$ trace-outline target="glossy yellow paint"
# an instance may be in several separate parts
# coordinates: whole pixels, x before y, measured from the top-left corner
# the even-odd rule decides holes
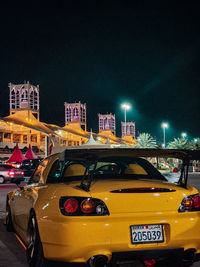
[[[39,184],[34,184],[28,185],[22,190],[17,190],[9,194],[9,198],[14,226],[18,233],[26,243],[26,238],[27,228],[30,210],[34,209],[36,215],[45,257],[49,259],[73,262],[85,262],[91,257],[95,255],[105,255],[110,259],[113,252],[121,252],[145,250],[174,248],[195,249],[197,253],[200,253],[200,212],[188,212],[178,213],[179,206],[184,197],[198,193],[196,189],[188,185],[187,189],[165,182],[144,180],[138,181],[123,180],[99,181],[93,182],[89,192],[81,190],[75,187],[81,182],[75,182],[56,184],[46,184],[47,176],[51,167],[59,155],[49,156],[48,162],[41,175]],[[62,215],[59,209],[59,200],[61,196],[69,196],[92,197],[100,199],[105,203],[110,213],[110,216],[66,216]],[[135,245],[131,243],[131,238],[130,225],[162,224],[164,232],[164,242],[152,244],[139,244]],[[160,193],[150,193],[146,194],[136,193],[132,194],[128,193],[118,194],[112,193],[109,191],[125,188],[140,188],[143,187],[158,187],[174,189],[174,192]],[[17,204],[21,203],[20,207],[16,208]]]

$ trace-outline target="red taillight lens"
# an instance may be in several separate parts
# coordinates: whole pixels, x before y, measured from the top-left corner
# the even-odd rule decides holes
[[[157,262],[153,259],[149,259],[151,260],[145,260],[144,262],[145,266],[149,266],[153,267],[156,263]]]
[[[197,195],[193,197],[193,203],[195,208],[200,208],[200,196]]]
[[[13,171],[9,171],[8,174],[10,176],[14,176],[15,174],[15,172]]]
[[[84,213],[90,213],[94,211],[95,206],[94,202],[90,199],[86,199],[82,201],[81,206],[81,211]]]
[[[72,198],[70,199],[69,199],[65,202],[64,207],[66,212],[69,213],[73,213],[77,211],[78,207],[78,201]]]
[[[24,171],[23,172],[22,170],[21,175],[24,175]]]
[[[179,212],[197,211],[200,211],[200,195],[192,195],[190,196],[189,196],[183,199],[183,200],[179,208]]]

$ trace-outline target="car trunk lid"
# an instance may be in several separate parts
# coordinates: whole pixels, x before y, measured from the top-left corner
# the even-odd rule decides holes
[[[167,182],[163,182],[154,180],[137,180],[133,181],[127,180],[118,180],[120,181],[112,180],[106,181],[104,180],[100,180],[93,183],[90,188],[90,192],[92,197],[100,199],[104,201],[108,208],[110,212],[114,213],[145,212],[175,211],[177,211],[180,204],[184,197],[186,196],[187,190],[180,187]]]

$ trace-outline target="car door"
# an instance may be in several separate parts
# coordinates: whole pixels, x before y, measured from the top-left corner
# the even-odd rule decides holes
[[[18,190],[15,192],[14,199],[14,204],[15,212],[14,217],[15,215],[15,223],[18,227],[21,236],[25,238],[25,237],[27,230],[30,211],[33,207],[34,209],[34,205],[37,200],[38,196],[38,191],[40,187],[44,186],[43,176],[42,175],[45,168],[48,162],[48,159],[44,159],[38,166],[33,175],[26,186],[22,187]]]

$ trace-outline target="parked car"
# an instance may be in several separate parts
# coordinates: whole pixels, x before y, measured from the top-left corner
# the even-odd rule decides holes
[[[24,177],[26,178],[30,178],[30,177],[40,162],[42,160],[38,159],[25,159],[27,160],[23,160],[20,166],[20,169],[24,171]]]
[[[21,169],[15,168],[11,165],[7,164],[0,164],[0,184],[2,184],[6,182],[14,182],[18,181],[19,182],[24,180],[24,173]]]
[[[128,262],[135,266],[184,266],[189,266],[199,259],[200,249],[200,229],[199,225],[200,211],[200,196],[197,190],[187,183],[188,158],[200,158],[200,152],[194,155],[183,151],[147,149],[83,149],[69,149],[60,154],[54,154],[42,160],[26,185],[7,194],[5,223],[8,231],[14,230],[22,239],[26,247],[27,258],[30,266],[47,266],[49,260],[83,264],[92,267],[118,266]],[[179,181],[175,184],[169,182],[146,158],[161,156],[167,158],[180,158],[183,163],[182,172]]]

